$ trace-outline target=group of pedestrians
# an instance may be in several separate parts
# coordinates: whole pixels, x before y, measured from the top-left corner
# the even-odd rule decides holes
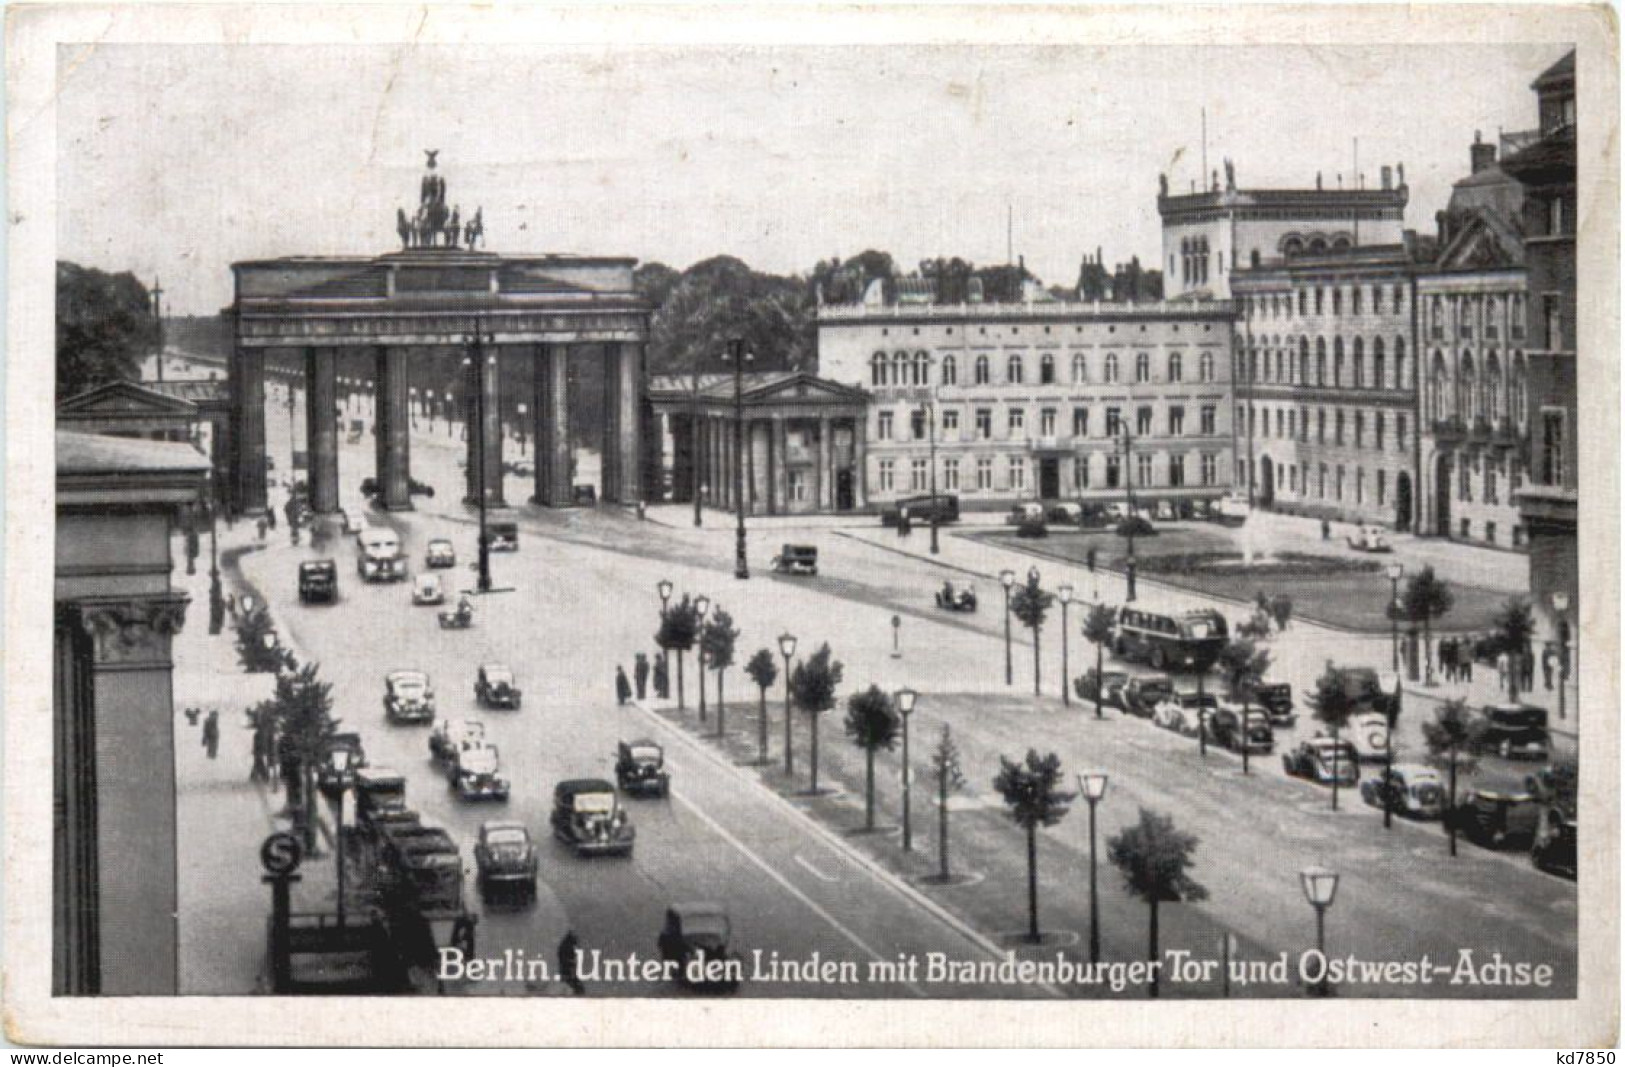
[[[616,666],[615,688],[618,705],[626,705],[633,697],[634,691],[639,701],[647,699],[652,680],[655,699],[669,700],[670,692],[669,676],[664,655],[657,650],[652,657],[640,652],[635,657],[633,674],[630,680],[623,666]]]
[[[1476,658],[1475,650],[1482,647],[1484,639],[1471,636],[1443,638],[1439,643],[1438,657],[1441,670],[1446,682],[1472,683]],[[1493,659],[1499,688],[1510,693],[1514,682],[1518,691],[1525,693],[1535,691],[1537,658],[1532,649],[1526,648],[1521,650],[1498,650]],[[1539,657],[1540,679],[1544,689],[1549,692],[1561,681],[1561,657],[1555,643],[1546,643]]]

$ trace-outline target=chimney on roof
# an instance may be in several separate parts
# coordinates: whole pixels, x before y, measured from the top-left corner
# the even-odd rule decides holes
[[[1495,143],[1484,143],[1481,136],[1481,132],[1475,130],[1475,139],[1470,149],[1471,173],[1476,174],[1495,165],[1497,150]]]
[[[1393,172],[1391,166],[1385,165],[1381,167],[1381,189],[1387,191],[1392,189],[1392,182]]]

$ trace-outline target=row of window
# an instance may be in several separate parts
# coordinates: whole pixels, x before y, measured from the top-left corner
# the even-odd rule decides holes
[[[1498,354],[1493,351],[1487,353],[1480,378],[1479,369],[1471,352],[1464,352],[1457,358],[1454,376],[1442,352],[1435,351],[1427,400],[1428,416],[1436,421],[1458,418],[1468,422],[1483,420],[1498,424],[1507,418],[1521,428],[1527,419],[1527,396],[1525,364],[1521,352],[1514,352],[1510,382],[1504,377]]]
[[[1384,303],[1385,288],[1380,284],[1363,285],[1304,288],[1297,290],[1295,302],[1291,293],[1249,295],[1241,298],[1245,315],[1249,318],[1291,318],[1295,316],[1322,315],[1329,309],[1332,316],[1344,313],[1345,298],[1351,314],[1364,314],[1368,305],[1371,314],[1404,314],[1406,284],[1396,283],[1391,286],[1389,301],[1386,310]]]
[[[1391,379],[1384,338],[1373,338],[1368,364],[1364,337],[1355,336],[1346,350],[1342,336],[1332,338],[1329,361],[1326,337],[1317,337],[1313,343],[1313,361],[1311,365],[1311,341],[1306,335],[1298,338],[1294,356],[1291,339],[1274,336],[1259,339],[1265,347],[1252,344],[1244,354],[1243,377],[1254,382],[1360,388],[1406,388],[1406,345],[1403,337],[1393,338],[1393,358]]]
[[[1284,469],[1285,476],[1272,487],[1274,493],[1362,505],[1371,500],[1380,507],[1389,503],[1388,471],[1379,468],[1374,473],[1374,479],[1368,480],[1368,473],[1363,466],[1356,466],[1351,473],[1343,464],[1331,465],[1322,462],[1316,466],[1288,463],[1276,468],[1278,473]],[[1368,485],[1374,485],[1374,497],[1368,497]]]
[[[1481,455],[1474,453],[1459,456],[1456,463],[1457,487],[1457,500],[1466,503],[1475,503],[1474,480],[1482,482],[1480,495],[1484,504],[1497,505],[1503,503],[1500,487],[1507,483],[1509,494],[1515,494],[1523,484],[1523,467],[1515,458],[1502,455]],[[1506,502],[1511,503],[1513,498],[1509,495]]]
[[[1432,339],[1443,339],[1454,326],[1454,335],[1464,339],[1472,339],[1481,332],[1485,339],[1494,340],[1499,338],[1504,327],[1513,340],[1522,340],[1525,335],[1525,307],[1523,294],[1512,293],[1503,296],[1494,294],[1433,294],[1428,302],[1428,326]]]
[[[931,356],[923,350],[912,354],[900,351],[889,355],[878,350],[871,357],[871,386],[925,386],[931,384]],[[1154,379],[1159,382],[1180,382],[1185,380],[1185,356],[1178,352],[1168,354],[1162,362],[1162,376]],[[1021,353],[1006,357],[1002,384],[1025,385],[1026,359]],[[1036,384],[1058,384],[1056,358],[1046,352],[1038,360]],[[992,385],[992,361],[986,354],[975,357],[971,370],[973,385]],[[1153,381],[1153,361],[1150,353],[1136,353],[1133,364],[1133,382],[1146,383]],[[1082,353],[1071,357],[1071,383],[1090,383],[1090,358]],[[1115,353],[1107,353],[1101,363],[1101,382],[1118,383],[1120,375],[1119,356]],[[946,386],[958,385],[956,356],[947,355],[941,358],[939,384]],[[1214,381],[1214,354],[1204,351],[1196,361],[1197,382]]]
[[[1187,431],[1186,409],[1182,404],[1167,407],[1162,436],[1184,436]],[[1134,433],[1141,436],[1159,435],[1152,405],[1141,405],[1134,410]],[[877,410],[875,438],[880,441],[897,440],[897,419],[894,410]],[[975,439],[990,440],[993,434],[994,414],[993,408],[977,408],[972,411]],[[930,432],[924,408],[915,408],[906,412],[910,440],[927,440]],[[1039,410],[1037,428],[1039,438],[1057,437],[1059,408],[1046,407]],[[1006,436],[1021,436],[1027,429],[1026,408],[1013,407],[1005,409]],[[1217,434],[1217,405],[1203,405],[1198,410],[1196,434],[1207,435]],[[1107,405],[1101,428],[1102,436],[1115,437],[1123,426],[1123,408]],[[1090,407],[1077,406],[1072,408],[1072,437],[1090,436]],[[961,426],[961,411],[945,408],[941,411],[940,432],[945,438],[959,433]]]
[[[953,456],[942,458],[938,491],[952,493],[967,491],[1028,492],[1030,459],[1025,456],[1003,456],[1003,479],[997,480],[996,456],[981,456],[968,459]],[[1215,453],[1200,453],[1192,471],[1187,471],[1187,455],[1143,452],[1134,456],[1134,489],[1177,488],[1189,485],[1214,486],[1219,484],[1219,456]],[[882,495],[902,492],[919,493],[931,490],[929,459],[923,457],[909,460],[905,469],[896,458],[882,458],[877,461],[877,492]],[[1127,488],[1121,455],[1104,454],[1098,487],[1094,471],[1096,464],[1087,453],[1074,457],[1073,489],[1079,490]],[[961,473],[974,476],[974,481],[966,485]],[[1199,481],[1188,481],[1192,473]],[[906,473],[907,485],[901,484]]]
[[[1356,448],[1366,448],[1368,440],[1373,450],[1383,450],[1387,445],[1387,413],[1378,411],[1368,423],[1365,411],[1354,411],[1351,419],[1343,409],[1334,409],[1332,418],[1328,420],[1326,408],[1314,408],[1314,419],[1309,408],[1294,409],[1266,408],[1262,412],[1249,406],[1247,414],[1248,436],[1310,442],[1312,434],[1316,443],[1342,445],[1351,443]],[[1407,448],[1408,426],[1405,414],[1395,414],[1393,439],[1395,450],[1403,451]],[[1328,443],[1328,426],[1332,440]]]

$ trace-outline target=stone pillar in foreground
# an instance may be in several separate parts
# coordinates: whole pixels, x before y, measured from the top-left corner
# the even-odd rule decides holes
[[[310,499],[313,509],[320,514],[335,513],[339,508],[338,431],[336,409],[336,352],[309,347],[305,350],[306,412]]]
[[[376,350],[376,391],[375,412],[378,500],[382,507],[391,511],[413,510],[410,494],[410,425],[408,383],[408,349],[381,347]]]
[[[536,488],[532,503],[553,507],[568,507],[573,500],[569,414],[568,345],[548,345],[539,347],[535,372],[534,423]]]
[[[242,514],[262,514],[267,506],[265,395],[265,353],[263,349],[237,346],[230,367],[232,465],[235,482],[235,509]]]

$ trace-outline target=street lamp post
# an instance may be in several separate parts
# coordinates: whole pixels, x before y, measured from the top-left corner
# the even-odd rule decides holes
[[[1132,452],[1132,435],[1125,420],[1118,420],[1118,429],[1123,443],[1124,459],[1123,463],[1128,516],[1126,520],[1127,530],[1126,591],[1126,602],[1136,601],[1136,563],[1134,534],[1137,515],[1134,498]]]
[[[1396,562],[1389,565],[1387,573],[1391,583],[1391,602],[1389,611],[1391,624],[1392,670],[1398,672],[1400,668],[1398,633],[1398,620],[1400,608],[1399,591],[1399,582],[1403,574],[1403,566]]]
[[[1004,592],[1004,610],[1005,668],[1006,686],[1013,685],[1013,670],[1012,659],[1010,610],[1011,600],[1011,593],[1015,578],[1014,572],[1008,569],[1001,571],[999,579]]]
[[[1559,663],[1559,720],[1566,720],[1566,686],[1571,673],[1570,667],[1568,629],[1566,616],[1570,603],[1569,595],[1562,591],[1554,591],[1551,595],[1551,601],[1558,620],[1557,628]]]
[[[1096,806],[1106,793],[1108,782],[1108,774],[1096,771],[1077,775],[1080,787],[1089,807],[1090,863],[1090,935],[1089,950],[1091,963],[1099,963],[1100,951],[1097,865]]]
[[[905,687],[896,694],[895,701],[902,720],[902,785],[903,789],[902,844],[904,851],[912,851],[911,812],[911,768],[909,750],[909,721],[918,697],[917,692]]]
[[[928,400],[921,405],[927,419],[930,447],[930,490],[932,501],[930,511],[930,553],[934,555],[939,554],[939,527],[940,503],[937,498],[938,492],[936,454],[935,419],[934,403]]]
[[[661,602],[660,617],[663,625],[668,611],[668,603],[673,591],[673,582],[663,579],[657,583],[657,589]],[[662,645],[661,652],[662,663],[669,671],[669,651]]]
[[[475,449],[476,456],[475,473],[477,489],[476,499],[479,519],[478,534],[478,577],[477,588],[480,593],[490,593],[492,588],[487,520],[487,466],[485,432],[485,395],[484,368],[488,362],[495,366],[496,358],[494,353],[489,356],[484,355],[484,336],[481,323],[476,318],[470,343],[472,355],[463,363],[473,368],[476,376],[473,386],[475,391],[473,420],[480,438]]]
[[[1061,638],[1062,642],[1061,656],[1062,676],[1061,685],[1064,705],[1070,707],[1069,662],[1068,623],[1068,609],[1074,590],[1070,584],[1061,584],[1057,590],[1062,612]]]
[[[745,514],[746,506],[743,482],[744,456],[742,392],[743,364],[754,361],[754,355],[746,349],[743,339],[735,338],[729,342],[728,351],[724,358],[734,365],[734,440],[733,475],[736,518],[736,545],[735,578],[743,580],[750,578],[747,559]]]
[[[1392,803],[1387,791],[1393,787],[1393,766],[1396,737],[1394,728],[1400,711],[1400,702],[1402,698],[1402,676],[1397,669],[1379,676],[1379,687],[1393,698],[1387,716],[1387,728],[1385,736],[1384,757],[1383,822],[1386,830],[1392,827]]]
[[[696,641],[696,660],[698,669],[699,689],[699,716],[701,723],[706,720],[705,653],[703,637],[705,621],[710,605],[709,597],[700,594],[694,601],[695,612],[699,623]]]
[[[779,646],[785,665],[784,669],[785,685],[785,773],[788,778],[793,775],[793,760],[791,718],[791,702],[790,663],[795,651],[797,640],[795,636],[785,632],[778,639]]]
[[[1324,916],[1334,900],[1340,877],[1336,872],[1322,866],[1314,866],[1300,871],[1300,879],[1305,897],[1314,908],[1316,913],[1317,948],[1322,968],[1322,976],[1316,987],[1319,996],[1329,996],[1330,986],[1326,973]]]

